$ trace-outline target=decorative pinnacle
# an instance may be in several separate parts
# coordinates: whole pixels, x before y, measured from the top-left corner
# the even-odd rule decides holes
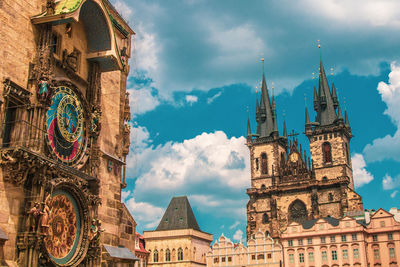
[[[320,40],[317,40],[318,44],[319,51],[320,57],[320,61],[322,61],[321,48]]]
[[[261,60],[262,64],[262,69],[264,75],[264,59],[262,56]]]

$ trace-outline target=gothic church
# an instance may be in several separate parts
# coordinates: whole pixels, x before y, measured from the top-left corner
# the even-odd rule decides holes
[[[260,230],[275,238],[279,238],[286,229],[287,225],[294,221],[299,222],[329,216],[338,218],[350,211],[358,211],[363,209],[362,199],[354,190],[354,186],[349,145],[352,135],[347,114],[343,115],[334,84],[330,89],[323,65],[321,60],[320,65],[318,91],[314,86],[314,109],[316,113],[315,122],[310,121],[308,110],[305,110],[305,133],[309,141],[311,158],[309,158],[294,134],[288,136],[286,126],[284,122],[282,136],[278,132],[276,107],[274,97],[270,99],[264,72],[262,79],[261,98],[256,104],[256,114],[257,128],[256,133],[252,135],[249,120],[247,126],[247,145],[250,151],[251,177],[251,188],[247,189],[247,193],[250,198],[247,205],[247,240]]]

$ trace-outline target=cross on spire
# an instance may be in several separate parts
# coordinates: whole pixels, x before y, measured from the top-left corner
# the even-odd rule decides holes
[[[300,135],[297,133],[293,130],[292,129],[292,133],[287,136],[289,136],[295,138],[293,137]]]

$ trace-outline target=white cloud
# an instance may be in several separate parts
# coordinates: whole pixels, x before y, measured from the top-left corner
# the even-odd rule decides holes
[[[153,95],[152,93],[152,89],[148,87],[144,87],[146,88],[134,89],[130,89],[126,90],[130,93],[129,100],[130,98],[131,112],[133,116],[135,116],[141,114],[143,114],[154,109],[159,105],[160,105],[160,101],[158,97]]]
[[[352,156],[353,177],[354,181],[355,187],[360,187],[371,182],[374,178],[371,173],[366,170],[366,164],[363,155],[357,153]]]
[[[391,71],[389,75],[389,83],[381,82],[378,85],[378,90],[381,95],[382,100],[386,103],[387,107],[385,114],[389,116],[393,122],[397,126],[397,130],[393,136],[387,135],[382,138],[378,138],[372,141],[372,144],[368,144],[364,149],[364,153],[365,157],[368,162],[381,161],[386,159],[390,159],[400,161],[400,88],[400,66],[395,63],[391,63]]]
[[[242,241],[243,237],[243,232],[239,229],[238,229],[233,236],[234,241],[235,240]]]
[[[133,12],[133,11],[130,7],[130,6],[125,3],[125,2],[121,0],[118,0],[114,2],[114,6],[118,12],[123,18],[129,22],[130,19]]]
[[[400,27],[400,2],[396,0],[383,0],[379,1],[373,0],[354,0],[350,1],[346,0],[327,0],[323,1],[313,0],[304,0],[298,2],[295,6],[303,12],[307,14],[312,14],[316,16],[319,16],[324,19],[330,19],[341,25],[355,25],[359,27],[367,25],[375,27],[381,27],[385,26],[392,27]],[[304,8],[304,6],[311,6],[314,8]]]
[[[239,225],[241,223],[239,221],[235,221],[234,224],[233,224],[228,228],[232,230],[233,229]]]
[[[267,50],[262,39],[257,33],[253,26],[249,24],[244,24],[229,28],[226,28],[226,25],[218,25],[213,20],[211,25],[209,21],[207,21],[209,30],[210,31],[209,42],[219,51],[218,56],[213,59],[209,64],[222,69],[229,65],[236,65],[239,61],[241,65],[254,64],[254,59],[260,58],[262,52],[265,53],[270,53],[272,52]]]
[[[140,23],[135,27],[136,32],[136,36],[134,40],[134,54],[132,55],[133,61],[131,64],[134,69],[138,69],[146,71],[150,76],[153,80],[157,81],[159,77],[158,69],[159,65],[159,54],[162,49],[161,43],[157,41],[157,37],[155,33],[148,32],[146,28]]]
[[[158,224],[159,223],[164,212],[162,208],[155,206],[150,203],[144,202],[136,202],[135,198],[133,198],[131,194],[129,197],[125,202],[126,205],[135,218],[136,221],[141,223],[141,226],[147,228],[155,228]]]
[[[210,104],[216,99],[223,94],[221,93],[223,92],[219,92],[217,93],[213,96],[208,98],[207,100],[207,104]]]
[[[198,97],[194,95],[186,95],[185,99],[187,100],[185,101],[191,105],[194,103],[196,103],[198,101]]]
[[[126,191],[122,191],[121,193],[121,197],[122,201],[124,201],[130,196],[131,192],[132,191],[128,190]]]
[[[391,198],[395,198],[398,192],[398,190],[396,190],[392,192],[390,196]]]
[[[399,175],[394,178],[393,178],[389,175],[387,173],[383,179],[382,184],[384,190],[389,190],[394,189],[398,187],[400,187],[400,175]]]
[[[148,203],[155,206],[165,206],[174,195],[188,195],[191,205],[199,212],[213,216],[223,216],[243,222],[246,220],[246,203],[248,198],[243,192],[249,186],[250,180],[249,157],[244,137],[234,137],[228,138],[224,132],[204,133],[193,138],[179,142],[168,142],[163,145],[154,146],[145,127],[138,126],[131,129],[136,138],[136,142],[132,141],[131,153],[127,157],[127,178],[136,178],[135,187],[132,193],[137,201],[141,203]]]

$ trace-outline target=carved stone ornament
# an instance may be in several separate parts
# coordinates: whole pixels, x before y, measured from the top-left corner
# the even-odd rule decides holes
[[[68,69],[74,72],[77,72],[78,68],[78,56],[79,56],[77,51],[75,50],[73,51],[69,54],[67,54],[66,49],[63,54],[64,58],[63,57],[64,66]]]

